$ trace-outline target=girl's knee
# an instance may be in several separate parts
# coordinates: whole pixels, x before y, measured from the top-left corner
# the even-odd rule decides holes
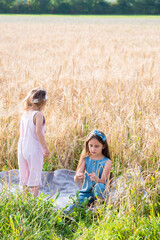
[[[97,183],[94,187],[94,190],[95,196],[103,198],[105,198],[106,194],[105,192],[106,188],[106,185],[105,185],[101,183]]]
[[[104,191],[106,187],[106,185],[101,183],[97,183],[94,187],[95,191],[98,190]]]

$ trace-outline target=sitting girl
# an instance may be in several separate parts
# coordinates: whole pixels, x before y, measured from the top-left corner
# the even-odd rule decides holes
[[[88,198],[88,203],[91,203],[98,199],[98,201],[103,202],[106,197],[106,184],[107,180],[110,175],[111,167],[111,163],[109,151],[109,147],[108,146],[106,137],[102,131],[97,130],[93,130],[87,137],[87,138],[85,142],[84,148],[81,154],[79,163],[76,172],[74,179],[75,183],[77,183],[81,182],[82,188],[79,192],[79,199],[80,203],[84,202],[86,198],[87,200]]]

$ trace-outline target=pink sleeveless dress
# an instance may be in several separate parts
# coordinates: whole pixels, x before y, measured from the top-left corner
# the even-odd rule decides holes
[[[20,136],[18,144],[18,157],[19,171],[20,185],[33,186],[40,186],[41,184],[41,178],[43,163],[43,149],[37,137],[36,132],[36,127],[33,121],[34,115],[39,111],[34,111],[30,113],[30,114],[26,112],[26,113],[22,115],[20,127]],[[44,122],[42,129],[42,132],[44,135],[45,131],[45,124]]]

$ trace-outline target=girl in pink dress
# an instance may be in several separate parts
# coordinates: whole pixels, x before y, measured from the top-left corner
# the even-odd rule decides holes
[[[47,157],[50,153],[47,146],[44,135],[45,131],[45,118],[41,112],[44,108],[46,104],[47,98],[47,94],[45,89],[41,88],[37,88],[32,90],[24,100],[24,109],[25,111],[21,118],[20,131],[20,136],[18,144],[18,159],[19,169],[20,185],[22,185],[24,190],[30,190],[34,197],[38,196],[39,190],[41,183],[41,178],[43,163],[43,157]]]

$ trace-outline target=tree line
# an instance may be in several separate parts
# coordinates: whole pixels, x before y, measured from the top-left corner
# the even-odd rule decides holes
[[[160,14],[160,0],[119,0],[115,1],[97,0],[0,0],[0,13],[6,14],[4,13],[31,14],[141,14],[156,15]]]

